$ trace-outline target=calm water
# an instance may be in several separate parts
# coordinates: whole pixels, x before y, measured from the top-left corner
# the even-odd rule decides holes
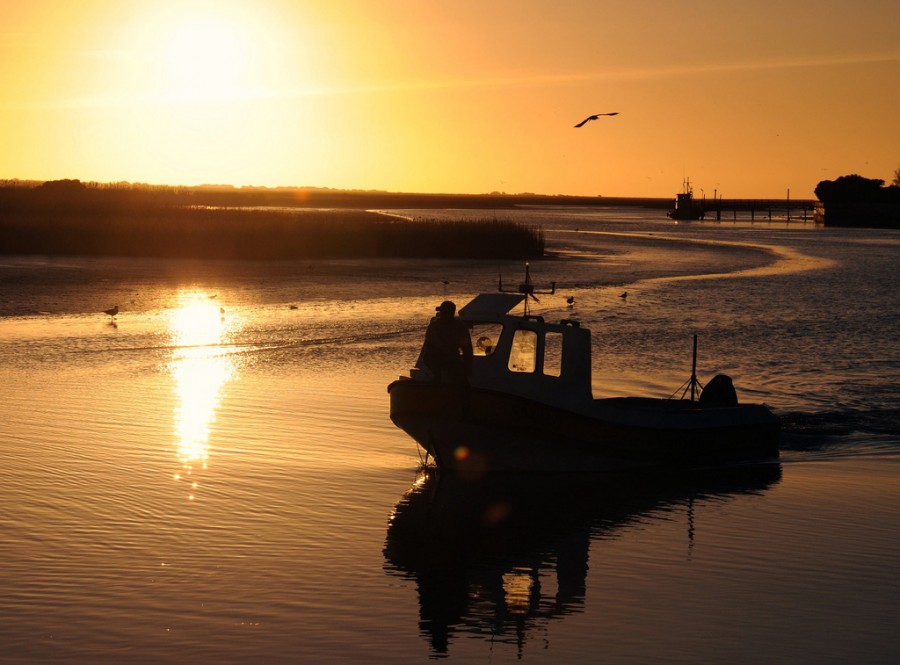
[[[900,232],[813,228],[811,224],[669,223],[658,210],[534,210],[496,214],[543,225],[554,258],[531,264],[536,282],[558,281],[558,295],[542,296],[538,311],[549,317],[577,317],[594,331],[596,394],[672,395],[690,375],[691,334],[700,335],[700,381],[722,371],[733,376],[741,399],[768,402],[785,420],[782,463],[679,477],[497,478],[476,485],[417,473],[418,451],[388,420],[386,384],[413,363],[427,319],[438,301],[494,289],[498,271],[517,284],[523,265],[513,262],[324,261],[274,265],[0,257],[0,591],[0,663],[281,663],[418,663],[441,657],[457,662],[900,663],[900,353]],[[114,326],[100,311],[116,304],[122,308]],[[466,217],[472,212],[444,211],[424,215]]]

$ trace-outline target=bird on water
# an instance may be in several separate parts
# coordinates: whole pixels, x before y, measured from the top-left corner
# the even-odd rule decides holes
[[[591,121],[599,119],[599,117],[604,116],[614,116],[618,115],[618,112],[611,112],[609,113],[600,113],[592,115],[586,118],[579,123],[574,126],[575,128],[579,128]]]
[[[115,318],[119,312],[119,308],[117,304],[114,307],[106,310],[105,309],[103,313],[111,317],[111,318]]]

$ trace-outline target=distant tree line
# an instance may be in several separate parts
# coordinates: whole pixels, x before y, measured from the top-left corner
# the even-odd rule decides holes
[[[244,206],[267,205],[267,197],[262,191],[215,187],[178,187],[125,183],[85,183],[75,179],[61,179],[24,186],[11,182],[0,184],[0,204],[3,208],[20,207],[35,209],[77,209],[83,211],[107,211],[181,207],[195,205],[218,206]]]
[[[900,203],[900,168],[895,173],[894,184],[885,188],[885,180],[865,178],[857,174],[841,176],[834,180],[826,180],[819,182],[814,191],[817,198],[825,204],[847,202]]]
[[[0,179],[0,191],[17,190],[26,198],[39,198],[48,202],[53,198],[79,197],[83,204],[92,201],[99,206],[118,205],[156,205],[267,206],[323,208],[330,207],[374,209],[404,208],[450,208],[491,209],[510,208],[521,205],[587,206],[594,205],[666,207],[669,199],[554,195],[527,193],[510,194],[498,192],[479,194],[411,193],[317,187],[281,187],[214,185],[176,186],[124,182],[102,183],[73,180],[58,180],[46,182]],[[21,190],[38,190],[27,194]]]
[[[272,260],[281,259],[344,257],[495,258],[513,259],[542,257],[546,248],[542,229],[521,224],[490,219],[470,221],[407,221],[357,209],[334,210],[278,209],[248,206],[246,197],[234,206],[236,192],[89,186],[75,180],[56,180],[32,187],[0,186],[0,254],[28,254]]]

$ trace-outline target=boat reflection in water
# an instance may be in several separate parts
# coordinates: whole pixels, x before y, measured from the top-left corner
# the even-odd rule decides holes
[[[474,481],[457,473],[431,469],[423,471],[390,515],[384,552],[386,572],[414,579],[418,587],[421,633],[430,643],[433,655],[447,654],[453,636],[462,635],[515,644],[520,656],[530,632],[541,630],[550,621],[584,609],[590,541],[614,536],[616,531],[646,519],[650,514],[677,508],[686,512],[686,547],[694,543],[693,501],[762,492],[781,480],[781,467],[777,464],[762,464],[673,476],[660,472],[635,472],[575,475],[497,474]]]

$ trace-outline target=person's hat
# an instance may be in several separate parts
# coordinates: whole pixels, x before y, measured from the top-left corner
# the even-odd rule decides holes
[[[446,300],[441,303],[436,309],[437,312],[446,312],[451,314],[455,313],[456,307],[452,301]]]

